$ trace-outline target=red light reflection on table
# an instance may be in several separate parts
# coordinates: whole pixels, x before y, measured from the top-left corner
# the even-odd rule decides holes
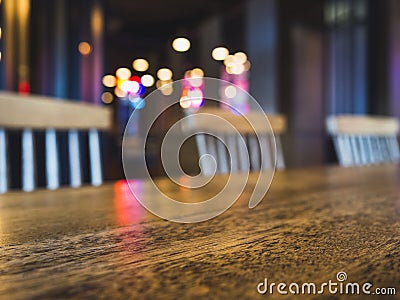
[[[116,214],[117,224],[120,225],[125,225],[134,224],[140,222],[144,217],[146,213],[144,209],[137,200],[132,193],[126,180],[119,180],[114,185],[114,202]],[[143,189],[143,182],[136,180],[132,180],[130,183],[131,187],[135,189],[135,193],[141,193]]]

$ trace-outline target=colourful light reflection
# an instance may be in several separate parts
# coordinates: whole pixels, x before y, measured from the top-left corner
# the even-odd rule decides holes
[[[125,92],[131,94],[137,94],[140,88],[140,86],[138,82],[134,81],[131,81],[127,80],[121,83],[120,89]]]
[[[146,89],[144,86],[145,85],[140,84],[139,86],[139,90],[138,90],[137,94],[141,96],[142,95],[145,93]]]
[[[194,68],[196,69],[186,71],[184,77],[180,101],[180,106],[185,109],[197,109],[204,105],[204,83],[203,78],[204,74],[203,70],[199,68]]]
[[[141,83],[141,81],[140,77],[135,75],[136,76],[132,76],[130,79],[130,81],[136,81],[137,83]]]
[[[135,109],[139,110],[145,107],[145,100],[143,98],[139,97],[135,97],[131,99],[129,99],[131,106]]]
[[[116,215],[116,220],[118,225],[127,225],[136,223],[140,222],[143,218],[145,213],[144,209],[139,203],[132,193],[128,185],[127,181],[123,180],[119,180],[114,185],[114,204]],[[142,193],[143,183],[139,181],[134,181],[131,186],[135,187],[135,192]]]

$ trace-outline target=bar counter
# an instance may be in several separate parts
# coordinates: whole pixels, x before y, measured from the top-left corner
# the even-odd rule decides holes
[[[365,299],[366,295],[300,295],[260,294],[256,287],[268,277],[268,282],[323,282],[335,280],[338,272],[346,272],[348,282],[371,282],[376,287],[396,287],[398,296],[376,296],[368,295],[368,299],[398,299],[400,291],[400,170],[398,165],[353,168],[323,167],[278,171],[264,200],[254,209],[248,209],[248,200],[257,175],[252,174],[244,192],[238,201],[224,213],[211,220],[192,224],[180,224],[161,219],[147,212],[133,197],[124,182],[109,183],[100,187],[64,188],[54,191],[39,190],[30,193],[12,192],[0,196],[0,299],[104,298],[109,299],[286,299],[343,299]],[[158,184],[162,189],[183,199],[198,200],[199,192],[180,189],[165,179],[159,179]],[[211,193],[225,180],[222,175],[202,193]],[[146,182],[137,181],[145,186]]]

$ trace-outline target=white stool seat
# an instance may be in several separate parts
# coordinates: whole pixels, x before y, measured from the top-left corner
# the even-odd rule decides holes
[[[335,148],[340,165],[344,166],[363,165],[376,164],[383,163],[398,162],[400,158],[399,145],[398,146],[397,136],[399,132],[399,120],[390,117],[372,116],[338,115],[340,116],[330,116],[327,120],[327,129],[329,134],[332,135]]]

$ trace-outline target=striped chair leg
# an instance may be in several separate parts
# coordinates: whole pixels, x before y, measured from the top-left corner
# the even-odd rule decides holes
[[[196,142],[199,154],[199,157],[202,157],[204,155],[209,154],[207,150],[206,138],[205,134],[195,134]],[[213,175],[213,169],[208,163],[206,160],[200,160],[200,166],[202,174],[203,175],[208,176]]]
[[[216,143],[216,138],[212,137],[214,136],[206,135],[205,138],[206,139],[207,153],[212,156],[216,160],[217,164],[217,173],[221,173],[220,162],[218,161]]]
[[[372,163],[376,164],[377,163],[378,163],[380,159],[380,155],[377,143],[377,140],[375,136],[371,136],[370,138],[370,142],[372,151]]]
[[[357,136],[358,144],[360,151],[360,162],[362,165],[366,165],[368,164],[367,149],[365,142],[366,138],[365,136]]]
[[[390,148],[389,148],[387,143],[386,142],[386,138],[384,137],[380,137],[379,140],[379,142],[381,146],[383,158],[383,162],[389,162],[391,161]]]
[[[5,130],[2,128],[0,128],[0,194],[3,193],[7,192],[8,186],[8,181],[7,162],[7,140]]]
[[[271,145],[271,141],[266,134],[261,134],[263,135],[260,135],[260,151],[261,164],[264,170],[265,169],[273,169],[276,161],[276,157],[273,157],[273,145]]]
[[[57,189],[59,186],[59,164],[58,160],[57,141],[57,137],[55,129],[46,129],[46,168],[47,188],[51,190]]]
[[[398,162],[400,161],[400,155],[399,144],[396,136],[394,136],[390,138],[390,146],[392,150],[393,156],[393,161]]]
[[[219,169],[222,174],[228,173],[229,171],[228,163],[227,160],[227,156],[224,142],[226,141],[225,137],[224,136],[220,136],[221,140],[217,140],[216,142],[217,146],[218,160],[219,165]]]
[[[376,153],[377,155],[377,161],[378,163],[382,163],[384,160],[383,148],[381,144],[380,139],[379,137],[374,137],[375,142],[377,151]]]
[[[235,137],[235,136],[230,134],[230,135],[227,136],[227,143],[229,155],[229,164],[231,168],[230,172],[235,172],[239,171],[239,164],[238,159],[239,161],[239,155],[237,145],[237,141]]]
[[[251,166],[253,170],[258,170],[261,168],[260,163],[260,156],[259,158],[260,153],[260,149],[259,142],[256,135],[250,135],[248,138],[248,142],[249,152],[250,156]]]
[[[32,129],[24,129],[22,133],[22,190],[27,192],[34,190],[35,186],[35,176],[34,153],[34,148],[33,133]]]
[[[245,172],[249,172],[250,170],[250,163],[248,149],[246,143],[245,136],[239,135],[237,135],[237,140],[239,159],[240,171]]]
[[[361,164],[361,159],[360,152],[358,148],[358,145],[356,136],[350,136],[350,140],[352,152],[353,160],[355,165]]]
[[[341,155],[339,155],[339,157],[341,156],[342,158],[342,163],[341,161],[342,166],[350,166],[354,164],[355,162],[353,157],[351,144],[350,139],[350,137],[345,135],[342,135],[338,136],[338,144],[340,149]]]
[[[367,160],[368,164],[370,164],[374,163],[374,154],[371,140],[371,136],[366,136],[365,138],[366,152],[367,156]]]
[[[70,183],[71,187],[77,187],[81,186],[82,182],[81,172],[80,155],[79,138],[79,134],[77,130],[71,130],[68,132],[69,146],[69,151],[70,173]]]
[[[392,142],[393,137],[389,136],[388,136],[384,138],[384,140],[385,146],[387,150],[389,158],[388,160],[391,162],[396,162],[396,150],[394,146],[395,146]]]
[[[337,136],[337,135],[333,137],[333,141],[335,150],[337,155],[337,159],[338,159],[340,165],[345,165],[345,160],[343,156],[343,144],[342,140],[343,140],[341,136]]]
[[[391,137],[387,136],[388,137],[384,137],[384,142],[386,150],[387,148],[388,160],[389,162],[393,162],[395,161],[394,158],[394,154],[391,144],[391,140],[390,142]]]
[[[95,129],[90,129],[88,134],[89,142],[90,167],[91,169],[91,184],[97,186],[102,184],[102,177],[101,160],[100,147],[99,134],[97,130]]]

